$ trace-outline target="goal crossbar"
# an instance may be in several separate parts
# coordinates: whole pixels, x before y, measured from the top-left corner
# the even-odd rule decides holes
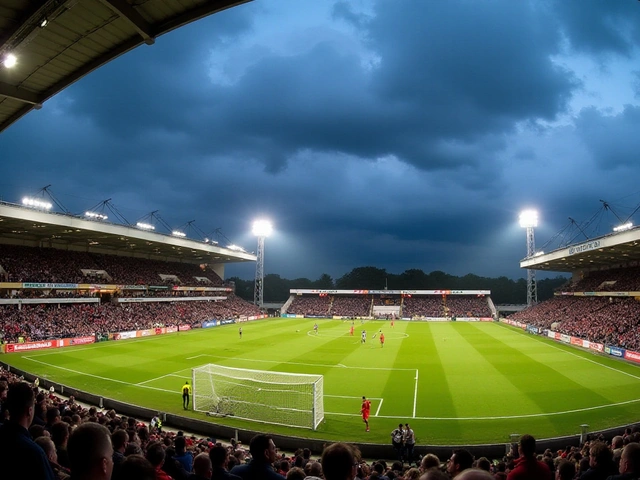
[[[207,364],[192,369],[193,403],[194,410],[217,416],[228,416],[267,423],[316,429],[324,419],[323,392],[323,375],[301,374],[229,367],[215,364]]]

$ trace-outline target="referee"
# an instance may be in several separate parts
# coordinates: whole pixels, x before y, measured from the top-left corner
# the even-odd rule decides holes
[[[181,390],[182,391],[183,405],[183,409],[187,410],[189,406],[189,402],[191,390],[191,386],[190,386],[188,381],[186,381]]]

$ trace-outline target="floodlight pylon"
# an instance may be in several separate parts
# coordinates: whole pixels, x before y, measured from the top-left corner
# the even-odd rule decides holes
[[[253,223],[253,234],[256,235],[258,240],[256,270],[254,286],[254,304],[263,309],[264,299],[264,250],[265,240],[272,230],[272,226],[270,222],[263,220],[259,220]]]
[[[520,218],[520,226],[526,229],[527,251],[527,259],[532,257],[536,254],[535,247],[534,227],[537,226],[538,220],[537,212],[530,210],[528,210],[521,213]],[[537,286],[535,270],[530,268],[527,271],[527,306],[530,307],[537,304]]]

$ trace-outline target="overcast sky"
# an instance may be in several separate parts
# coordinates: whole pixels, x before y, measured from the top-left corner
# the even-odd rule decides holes
[[[526,234],[517,224],[519,211],[532,206],[541,212],[535,240],[539,248],[557,238],[583,240],[566,230],[572,217],[590,235],[606,233],[640,203],[640,2],[633,0],[486,0],[356,1],[260,0],[210,16],[157,39],[154,46],[142,46],[90,74],[17,122],[0,136],[0,198],[14,202],[48,184],[65,207],[79,213],[108,198],[132,223],[155,209],[174,228],[193,220],[204,233],[220,228],[225,237],[251,251],[257,248],[250,231],[253,219],[266,216],[274,222],[275,234],[266,241],[265,273],[315,279],[325,272],[337,279],[355,267],[371,265],[396,273],[412,268],[461,275],[524,277],[518,261],[526,254]],[[253,277],[255,265],[227,266],[227,276]],[[603,211],[601,199],[612,208]]]

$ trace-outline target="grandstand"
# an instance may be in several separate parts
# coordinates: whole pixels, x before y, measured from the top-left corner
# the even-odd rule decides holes
[[[375,319],[434,320],[490,320],[496,317],[497,311],[490,297],[490,291],[486,290],[469,291],[433,290],[324,290],[292,289],[290,297],[281,309],[283,317],[354,319]]]
[[[64,214],[43,212],[4,202],[0,204],[0,330],[3,342],[9,345],[19,343],[14,349],[26,348],[29,342],[71,337],[87,338],[134,330],[192,328],[208,321],[259,317],[263,314],[253,305],[235,296],[233,286],[224,282],[224,265],[230,262],[256,261],[254,255],[205,242],[146,231],[131,227]]]
[[[571,273],[571,280],[555,292],[554,298],[509,316],[508,322],[564,342],[602,352],[634,362],[640,362],[640,273],[640,227],[613,233],[522,260],[521,268]]]

